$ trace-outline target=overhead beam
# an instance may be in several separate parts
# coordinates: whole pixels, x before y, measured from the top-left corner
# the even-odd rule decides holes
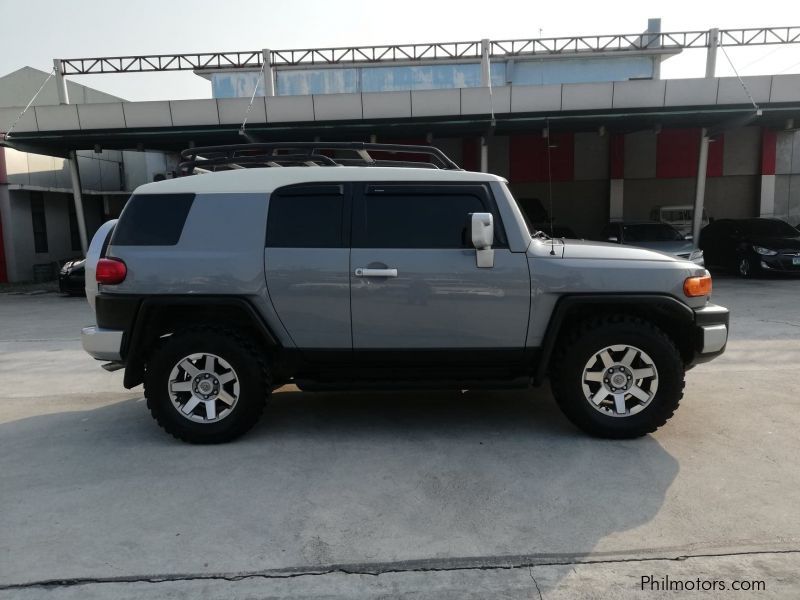
[[[268,52],[271,66],[325,65],[417,61],[448,61],[481,60],[488,41],[488,55],[493,58],[541,55],[579,55],[614,52],[640,52],[644,50],[706,48],[714,46],[710,30],[699,31],[661,32],[518,39],[387,45],[275,50]],[[265,57],[260,49],[248,51],[76,58],[60,59],[63,75],[135,72],[174,71],[216,69],[260,69]],[[718,46],[756,46],[800,43],[800,26],[732,29],[719,29],[717,42]]]

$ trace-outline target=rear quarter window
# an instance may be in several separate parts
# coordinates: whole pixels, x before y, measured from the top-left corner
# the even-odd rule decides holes
[[[139,194],[132,196],[126,205],[112,236],[111,244],[119,246],[162,246],[177,245],[190,209],[195,197],[195,194]]]

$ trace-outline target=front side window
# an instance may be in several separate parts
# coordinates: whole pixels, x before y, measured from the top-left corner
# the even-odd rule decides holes
[[[437,192],[433,190],[416,193],[405,193],[400,189],[383,188],[379,186],[368,186],[353,232],[353,243],[354,247],[379,248],[471,248],[470,213],[487,212],[487,208],[479,196],[468,192]]]
[[[266,247],[309,248],[336,248],[344,246],[345,214],[345,198],[343,185],[319,185],[317,186],[300,186],[278,191],[272,194],[269,204],[266,243]]]

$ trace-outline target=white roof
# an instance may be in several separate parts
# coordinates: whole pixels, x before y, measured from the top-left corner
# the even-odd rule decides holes
[[[136,189],[134,193],[270,193],[276,189],[287,185],[320,182],[381,181],[482,182],[500,181],[505,182],[504,178],[490,174],[477,172],[423,168],[338,166],[298,166],[294,167],[273,167],[242,169],[200,174],[145,184]]]

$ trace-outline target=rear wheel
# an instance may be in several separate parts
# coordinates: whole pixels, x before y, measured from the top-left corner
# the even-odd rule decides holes
[[[638,437],[654,431],[670,418],[679,404],[684,384],[684,368],[679,352],[670,338],[649,322],[628,316],[611,316],[585,322],[563,338],[553,359],[552,385],[555,398],[565,415],[576,425],[591,435],[610,438],[629,438]]]
[[[230,441],[246,432],[258,421],[270,390],[269,377],[263,356],[252,341],[237,332],[226,330],[198,328],[172,334],[149,358],[146,365],[145,392],[148,407],[156,421],[169,433],[182,440],[194,443],[217,443]]]

